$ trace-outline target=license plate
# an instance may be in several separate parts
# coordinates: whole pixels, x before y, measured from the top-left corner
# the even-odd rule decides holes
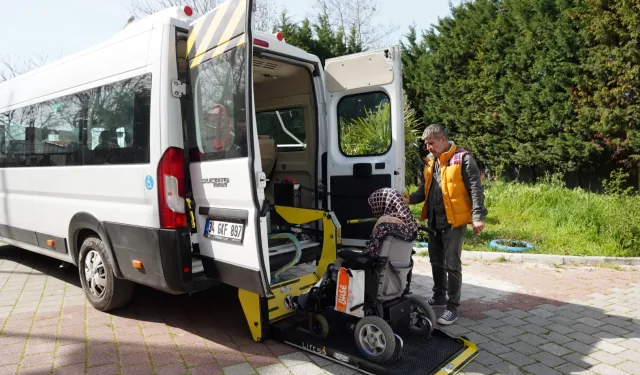
[[[223,221],[213,220],[207,220],[204,235],[209,238],[220,241],[236,243],[243,243],[244,228],[244,224],[240,223]]]

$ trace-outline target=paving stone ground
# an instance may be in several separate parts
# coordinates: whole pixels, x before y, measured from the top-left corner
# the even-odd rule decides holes
[[[0,247],[0,374],[175,374],[280,375],[353,374],[351,370],[318,357],[308,355],[275,342],[254,343],[251,339],[234,289],[222,287],[190,295],[173,296],[144,287],[137,287],[131,305],[111,314],[97,312],[86,301],[79,284],[77,267],[60,268],[57,261],[12,247]],[[573,267],[463,260],[463,300],[460,309],[461,317],[456,324],[444,329],[453,334],[466,336],[479,346],[481,354],[463,370],[468,374],[640,374],[640,273],[637,269],[621,270],[607,268]],[[427,297],[431,294],[430,266],[425,258],[417,258],[413,279],[414,293]]]

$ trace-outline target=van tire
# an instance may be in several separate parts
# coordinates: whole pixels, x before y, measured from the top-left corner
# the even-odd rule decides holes
[[[86,296],[90,303],[95,309],[105,312],[119,308],[128,304],[132,297],[134,284],[130,281],[114,277],[113,268],[109,261],[108,251],[104,242],[99,238],[95,236],[90,236],[83,241],[80,249],[78,266],[81,283]]]

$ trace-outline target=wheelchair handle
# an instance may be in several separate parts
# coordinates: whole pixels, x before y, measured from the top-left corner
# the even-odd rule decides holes
[[[432,229],[427,226],[418,226],[418,229],[422,231],[426,231],[434,235],[436,235],[436,232]]]
[[[346,223],[349,224],[355,224],[373,222],[375,222],[379,219],[373,218],[365,218],[361,219],[355,219],[347,220]]]

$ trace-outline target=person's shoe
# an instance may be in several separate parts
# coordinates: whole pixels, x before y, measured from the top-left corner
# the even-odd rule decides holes
[[[435,307],[441,307],[446,306],[446,300],[436,300],[436,299],[432,297],[427,301],[430,306]]]
[[[284,301],[285,307],[289,310],[295,310],[300,308],[300,306],[298,300],[298,296],[296,296],[286,295]]]
[[[441,325],[450,325],[454,323],[458,318],[458,314],[455,312],[447,310],[445,310],[445,311],[441,317],[437,320],[437,323]]]

